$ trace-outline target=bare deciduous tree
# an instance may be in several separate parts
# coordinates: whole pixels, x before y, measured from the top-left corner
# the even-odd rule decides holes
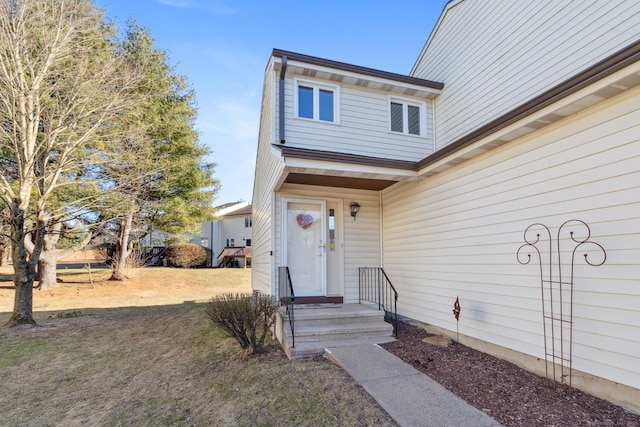
[[[54,217],[50,217],[49,221],[46,225],[46,232],[44,238],[44,244],[38,262],[38,289],[44,290],[52,288],[57,285],[57,262],[83,248],[90,242],[93,236],[91,232],[85,232],[83,238],[72,245],[63,250],[58,250],[57,246],[60,239],[63,234],[64,223],[60,218]],[[34,245],[29,236],[25,240],[25,247],[28,253],[32,253],[34,249]]]
[[[9,211],[10,236],[13,248],[15,299],[13,312],[8,325],[33,324],[33,285],[36,266],[42,250],[49,216],[46,206],[48,200],[59,186],[66,181],[61,177],[74,168],[91,147],[109,143],[109,121],[137,100],[130,94],[140,79],[132,64],[123,61],[113,42],[113,30],[105,24],[103,14],[94,8],[90,0],[0,0],[0,164],[0,198]],[[33,226],[33,251],[29,254],[25,247],[25,238]]]
[[[8,210],[2,203],[0,200],[0,266],[4,266],[9,257],[11,247],[10,234],[9,219],[8,214]]]

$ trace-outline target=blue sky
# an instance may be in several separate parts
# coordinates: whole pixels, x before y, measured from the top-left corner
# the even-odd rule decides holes
[[[402,74],[409,72],[436,22],[447,0],[358,0],[292,1],[246,0],[242,1],[208,0],[97,0],[96,4],[121,26],[131,17],[141,26],[148,28],[155,39],[156,47],[168,52],[171,64],[176,65],[179,74],[186,76],[196,93],[199,112],[196,126],[200,134],[200,142],[213,150],[210,160],[217,163],[215,174],[222,187],[213,205],[240,200],[251,201],[264,71],[273,47]]]

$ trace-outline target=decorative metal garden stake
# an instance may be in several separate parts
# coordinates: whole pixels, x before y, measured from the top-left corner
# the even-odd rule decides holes
[[[531,224],[524,232],[524,244],[517,250],[517,259],[522,264],[530,264],[533,254],[535,263],[537,257],[541,288],[546,376],[549,380],[549,364],[552,368],[553,380],[566,383],[571,387],[572,363],[574,269],[576,254],[579,248],[583,253],[584,261],[591,266],[601,266],[606,260],[606,252],[601,245],[590,240],[591,230],[584,221],[573,219],[562,223],[557,232],[555,253],[553,246],[551,230],[545,225],[540,223]],[[589,259],[589,254],[603,257],[593,262]],[[555,372],[557,366],[560,370],[559,375]]]
[[[456,319],[456,332],[457,342],[459,342],[459,317],[461,310],[461,308],[459,302],[459,297],[456,297],[456,302],[455,300],[454,306],[453,313]]]

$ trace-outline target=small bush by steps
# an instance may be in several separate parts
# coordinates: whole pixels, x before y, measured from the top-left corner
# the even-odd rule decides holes
[[[228,293],[212,298],[209,302],[205,310],[207,316],[214,324],[222,329],[239,343],[242,349],[248,354],[256,354],[262,352],[266,335],[274,323],[275,314],[278,309],[277,303],[271,296],[257,293],[253,295]]]

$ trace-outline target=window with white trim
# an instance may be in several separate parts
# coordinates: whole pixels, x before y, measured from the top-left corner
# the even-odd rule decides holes
[[[425,116],[426,108],[426,104],[421,102],[412,101],[404,99],[389,97],[389,127],[391,132],[420,136],[425,134],[426,121]]]
[[[296,117],[299,118],[335,123],[339,122],[339,86],[322,84],[315,82],[305,81],[296,79],[294,91],[295,111]]]

